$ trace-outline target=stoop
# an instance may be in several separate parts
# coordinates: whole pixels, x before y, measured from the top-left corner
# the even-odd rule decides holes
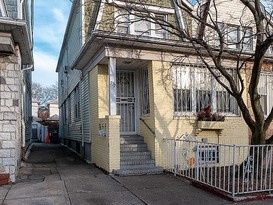
[[[161,167],[155,166],[155,160],[151,158],[151,152],[148,150],[147,145],[144,141],[143,137],[142,137],[138,135],[129,135],[127,136],[121,136],[120,143],[121,143],[120,148],[121,153],[120,154],[120,168],[119,170],[115,170],[114,169],[113,174],[121,176],[138,175],[155,174],[159,174],[163,173],[163,168]]]

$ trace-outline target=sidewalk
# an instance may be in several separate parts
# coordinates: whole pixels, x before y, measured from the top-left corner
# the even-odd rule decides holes
[[[107,175],[93,165],[87,164],[81,160],[74,153],[59,145],[35,144],[32,149],[28,162],[24,162],[15,184],[6,185],[0,187],[0,201],[1,205],[61,205],[82,205],[88,204],[97,205],[108,205],[112,204],[119,205],[140,205],[144,204],[155,205],[215,205],[224,205],[233,203],[190,185],[189,182],[181,178],[177,178],[170,174],[121,177]],[[273,204],[273,200],[268,200],[264,201],[260,201],[244,203],[239,203],[242,205],[266,205]]]

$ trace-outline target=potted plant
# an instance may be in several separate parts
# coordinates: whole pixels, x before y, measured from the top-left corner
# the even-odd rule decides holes
[[[221,115],[217,113],[213,113],[211,112],[211,108],[210,104],[198,113],[197,114],[197,120],[200,121],[223,121],[225,120],[225,116]]]

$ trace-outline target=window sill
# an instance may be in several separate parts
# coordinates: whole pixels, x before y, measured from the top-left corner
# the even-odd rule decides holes
[[[223,121],[197,121],[197,134],[198,134],[204,130],[208,130],[217,131],[219,132],[219,135],[221,135],[223,128],[224,130],[225,125]]]

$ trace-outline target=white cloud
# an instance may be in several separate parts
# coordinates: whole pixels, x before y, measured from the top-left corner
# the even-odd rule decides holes
[[[58,58],[59,51],[61,47],[62,42],[71,4],[71,1],[67,0],[50,0],[42,1],[38,0],[40,1],[35,1],[34,7],[35,5],[34,13],[35,11],[34,42],[34,63],[33,82],[37,82],[42,84],[46,86],[54,84],[57,80],[57,74],[55,71]]]
[[[34,36],[37,43],[45,43],[49,45],[52,49],[59,50],[62,43],[62,41],[67,22],[69,11],[69,6],[72,5],[68,2],[61,1],[55,2],[57,1],[48,0],[50,1],[43,1],[39,1],[39,4],[36,4],[35,21],[35,29]]]
[[[55,20],[59,22],[60,23],[62,24],[60,25],[66,25],[67,19],[67,15],[65,15],[63,10],[58,8],[54,8],[53,7],[52,12],[54,15]]]
[[[55,72],[57,63],[57,58],[54,56],[50,54],[37,50],[34,53],[34,64],[35,62],[33,77],[33,81],[36,82],[40,83],[44,85],[50,85],[55,83],[57,79],[57,73]]]

